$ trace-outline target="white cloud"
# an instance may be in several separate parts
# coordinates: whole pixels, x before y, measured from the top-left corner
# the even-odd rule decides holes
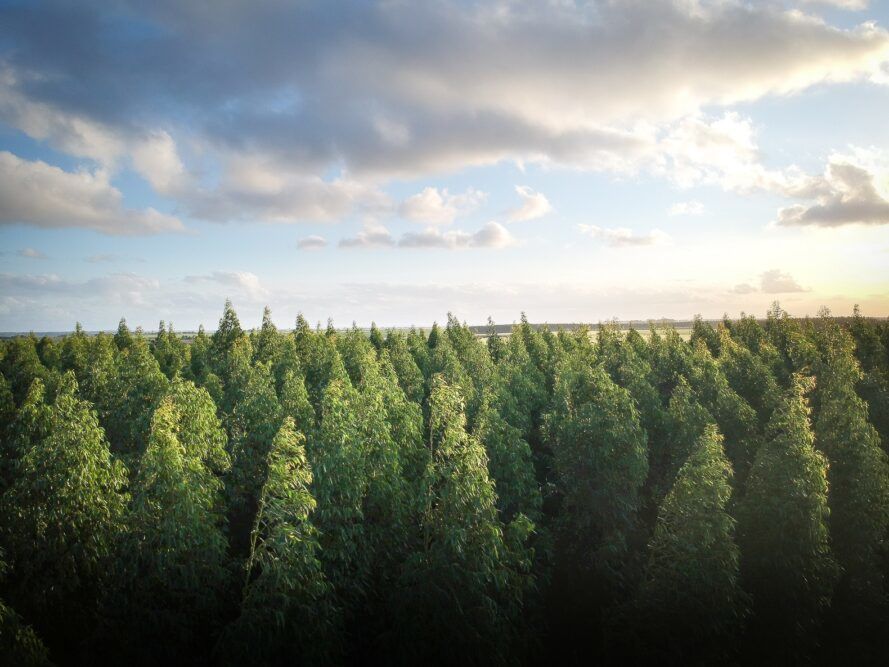
[[[889,225],[889,196],[877,187],[877,174],[882,175],[882,179],[888,186],[887,171],[879,171],[880,167],[864,164],[854,156],[835,156],[830,159],[815,202],[807,205],[798,204],[780,209],[778,213],[777,224],[783,226],[806,226],[835,227],[852,224],[869,225]],[[859,152],[858,156],[868,155],[867,152]]]
[[[790,274],[777,269],[773,269],[763,272],[759,277],[759,288],[749,283],[740,283],[730,290],[733,294],[746,295],[759,292],[765,294],[779,294],[807,292],[808,290],[800,285]]]
[[[381,248],[392,247],[395,245],[395,241],[389,231],[383,227],[378,225],[370,225],[360,232],[354,237],[340,239],[338,246],[342,248]]]
[[[408,232],[400,238],[398,245],[404,248],[439,248],[450,249],[473,248],[504,248],[516,243],[515,239],[503,225],[493,221],[487,223],[478,231],[474,233],[459,231],[451,231],[443,233],[436,229],[431,228],[419,233]]]
[[[400,205],[399,212],[400,216],[408,220],[429,225],[445,225],[450,224],[458,217],[465,216],[477,208],[486,199],[486,194],[471,188],[461,194],[453,195],[449,193],[447,189],[439,190],[433,187],[426,187],[420,192],[408,198]]]
[[[254,300],[263,298],[268,292],[261,283],[259,278],[256,274],[246,271],[216,271],[205,275],[193,275],[185,277],[185,282],[194,284],[207,283],[214,283],[229,288],[234,288],[237,292],[245,295]]]
[[[189,177],[181,160],[175,143],[172,137],[165,131],[155,131],[147,138],[134,144],[131,150],[131,156],[134,169],[148,181],[157,193],[164,195],[171,195],[179,191],[187,190]]]
[[[830,6],[845,10],[856,11],[860,11],[866,9],[869,4],[869,0],[801,0],[803,5],[817,5]]]
[[[668,215],[673,217],[678,216],[697,216],[702,215],[705,211],[705,206],[699,201],[691,200],[689,201],[677,202],[671,205],[668,211]]]
[[[0,224],[24,223],[46,228],[81,227],[116,235],[148,234],[183,230],[183,225],[177,218],[159,212],[153,208],[141,209],[129,209],[124,206],[122,193],[111,185],[108,174],[105,170],[69,172],[41,161],[27,161],[5,151],[0,151]]]
[[[508,217],[511,222],[525,221],[535,219],[544,216],[552,211],[552,207],[546,196],[540,192],[536,192],[527,186],[515,186],[515,190],[521,200],[521,205],[510,211]]]
[[[434,226],[420,232],[406,232],[396,240],[385,228],[378,226],[368,227],[354,237],[340,239],[339,246],[343,248],[388,248],[395,247],[407,249],[435,248],[452,250],[468,248],[504,248],[515,244],[517,239],[501,224],[492,221],[487,223],[479,230],[473,233],[457,230],[442,231]]]
[[[603,240],[612,247],[626,247],[659,245],[669,242],[670,238],[666,233],[656,229],[644,234],[638,234],[627,228],[603,228],[592,225],[581,224],[577,226],[581,233],[595,239]]]
[[[311,250],[325,248],[327,244],[326,238],[316,235],[309,235],[311,236],[304,237],[298,240],[297,245],[297,249]]]
[[[134,16],[158,27],[164,50],[148,58],[140,43],[111,57],[101,51],[103,25],[98,21],[81,30],[76,17],[46,6],[35,13],[70,23],[72,39],[46,43],[37,21],[13,27],[19,56],[5,65],[0,76],[0,119],[64,152],[97,160],[108,169],[127,159],[162,193],[172,193],[185,211],[212,219],[335,220],[375,202],[374,185],[393,175],[422,175],[509,160],[624,172],[668,161],[656,140],[683,118],[817,85],[885,77],[889,51],[889,33],[871,21],[846,29],[778,2],[637,0],[629,2],[487,3],[362,3],[348,7],[353,20],[341,21],[343,8],[319,4],[310,11],[280,3],[260,11],[234,2],[212,9],[197,5],[175,12],[147,6],[129,7]],[[734,151],[751,164],[742,124],[728,117],[718,129],[736,144],[722,147],[707,138],[687,156],[677,150],[677,180],[695,182],[712,177],[732,188],[747,188],[770,175],[726,166]],[[173,141],[184,117],[189,120],[190,142],[202,148],[199,165],[182,159]],[[203,191],[187,174],[229,172],[219,190]],[[267,173],[250,175],[231,163],[238,155],[252,155]],[[102,59],[102,67],[84,67],[84,52]],[[826,0],[852,9],[863,0]],[[188,60],[169,86],[170,69]],[[294,34],[272,29],[282,25],[296,26]]]
[[[22,257],[33,259],[49,259],[43,252],[30,247],[19,250],[18,254]]]

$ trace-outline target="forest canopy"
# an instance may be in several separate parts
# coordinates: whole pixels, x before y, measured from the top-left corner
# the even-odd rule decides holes
[[[694,663],[881,662],[889,647],[889,324],[862,316],[795,319],[775,305],[763,320],[744,315],[712,324],[697,318],[686,337],[670,326],[623,330],[617,323],[558,331],[521,322],[480,336],[453,316],[427,330],[313,328],[299,315],[292,331],[277,330],[267,308],[260,328],[246,331],[228,301],[217,328],[186,340],[163,322],[150,337],[122,322],[114,335],[20,336],[0,341],[0,663],[12,665],[83,664],[413,664]]]

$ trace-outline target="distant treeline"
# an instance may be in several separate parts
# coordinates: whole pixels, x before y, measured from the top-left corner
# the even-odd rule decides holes
[[[266,308],[261,329],[246,332],[228,302],[215,333],[198,332],[189,343],[164,324],[151,340],[121,323],[114,335],[19,336],[0,343],[0,665],[579,664],[788,664],[884,664],[889,647],[889,322],[861,317],[793,319],[776,306],[763,318],[688,322],[689,341],[672,325],[656,325],[646,335],[613,322],[598,327],[532,326],[524,318],[499,337],[451,318],[427,331],[314,329],[300,316],[293,331],[278,331]]]

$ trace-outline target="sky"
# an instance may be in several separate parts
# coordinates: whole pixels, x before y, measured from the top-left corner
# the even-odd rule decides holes
[[[822,306],[837,314],[889,315],[889,0],[740,0],[354,1],[125,0],[24,2],[0,0],[0,331],[114,329],[120,317],[152,331],[161,318],[181,330],[213,329],[229,297],[246,327],[257,325],[267,304],[278,326],[291,327],[298,311],[312,322],[332,318],[337,325],[425,326],[451,312],[472,324],[514,322],[523,311],[532,322],[560,322],[762,315],[775,300],[792,315],[816,314]]]

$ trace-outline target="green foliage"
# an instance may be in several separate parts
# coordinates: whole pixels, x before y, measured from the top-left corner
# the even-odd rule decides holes
[[[29,336],[0,341],[0,544],[10,575],[0,578],[0,663],[73,664],[507,663],[652,662],[704,664],[820,661],[878,665],[886,653],[889,616],[889,354],[889,324],[860,316],[797,320],[775,305],[763,321],[747,315],[712,326],[697,317],[688,343],[670,326],[657,327],[646,337],[612,323],[555,332],[522,319],[509,335],[484,341],[453,316],[427,333],[311,327],[301,315],[292,334],[277,330],[266,308],[261,327],[245,334],[228,302],[215,334],[182,338],[163,322],[151,342],[122,323],[116,335],[76,333],[57,341]]]
[[[831,510],[829,523],[833,548],[843,572],[835,602],[836,614],[843,619],[848,631],[873,633],[889,620],[889,588],[886,581],[886,565],[889,554],[889,458],[881,448],[878,432],[867,422],[867,405],[854,391],[861,372],[854,356],[854,344],[851,335],[824,317],[818,336],[822,358],[817,366],[819,410],[815,423],[816,446],[829,458],[829,501]]]
[[[508,618],[497,603],[498,583],[507,580],[503,534],[497,518],[494,485],[488,475],[485,451],[479,442],[465,431],[466,422],[460,388],[451,385],[440,375],[432,380],[430,396],[430,459],[421,482],[423,505],[421,520],[422,540],[419,550],[410,557],[400,578],[397,594],[399,651],[404,661],[413,663],[431,660],[447,655],[447,662],[475,661],[484,654],[490,660],[505,660],[509,646]]]
[[[113,376],[107,379],[96,398],[96,404],[113,450],[124,457],[127,462],[135,461],[144,450],[153,412],[168,389],[168,382],[142,336],[133,338],[129,346],[116,356]]]
[[[660,508],[636,605],[636,621],[645,640],[643,645],[649,659],[683,662],[691,657],[705,661],[728,657],[732,648],[730,640],[739,636],[747,610],[746,596],[740,588],[739,551],[734,539],[735,521],[726,510],[732,491],[732,469],[722,449],[722,438],[714,425],[709,425],[697,440]]]
[[[32,628],[24,622],[20,616],[0,598],[0,663],[8,665],[14,665],[24,667],[47,667],[51,665],[48,650]],[[7,566],[3,558],[3,553],[0,549],[0,578],[5,575]]]
[[[96,592],[108,565],[113,546],[123,526],[126,472],[122,464],[113,458],[95,413],[86,402],[77,397],[77,384],[72,373],[63,376],[55,401],[50,404],[43,402],[41,383],[36,380],[27,400],[28,407],[18,425],[22,446],[14,480],[0,500],[2,540],[11,564],[11,573],[8,600],[25,617],[41,619],[38,630],[53,643],[76,636],[93,616]]]
[[[561,520],[563,533],[570,536],[571,548],[580,567],[595,570],[613,584],[626,561],[629,534],[634,531],[640,491],[648,472],[645,434],[639,422],[638,410],[628,392],[614,383],[602,367],[591,363],[583,354],[576,352],[564,360],[559,370],[549,427],[554,441],[555,465],[559,487],[564,500]]]
[[[268,452],[267,475],[260,494],[257,514],[251,534],[251,547],[246,566],[247,585],[244,589],[239,618],[225,632],[216,652],[219,661],[225,664],[285,664],[297,657],[304,664],[321,663],[331,658],[338,612],[333,603],[331,586],[327,583],[319,558],[318,534],[311,520],[316,504],[311,492],[312,473],[306,457],[303,435],[297,430],[291,417],[286,416]]]
[[[773,651],[785,656],[792,655],[811,645],[813,632],[824,609],[829,605],[838,570],[830,548],[827,467],[827,459],[813,447],[814,440],[809,417],[810,409],[805,395],[814,387],[811,378],[795,375],[790,388],[784,392],[769,421],[766,438],[757,455],[749,476],[746,495],[739,508],[739,540],[742,550],[742,570],[745,587],[753,596],[755,643],[751,648]]]
[[[228,547],[223,530],[225,520],[221,481],[203,461],[207,453],[192,445],[199,428],[189,422],[195,414],[181,413],[175,394],[164,399],[153,415],[149,439],[133,487],[133,501],[127,518],[128,532],[121,544],[115,561],[117,568],[103,606],[104,633],[102,645],[113,660],[162,661],[195,660],[206,654],[217,625],[220,603],[229,574],[226,553]],[[199,415],[211,432],[216,430],[212,415]]]

